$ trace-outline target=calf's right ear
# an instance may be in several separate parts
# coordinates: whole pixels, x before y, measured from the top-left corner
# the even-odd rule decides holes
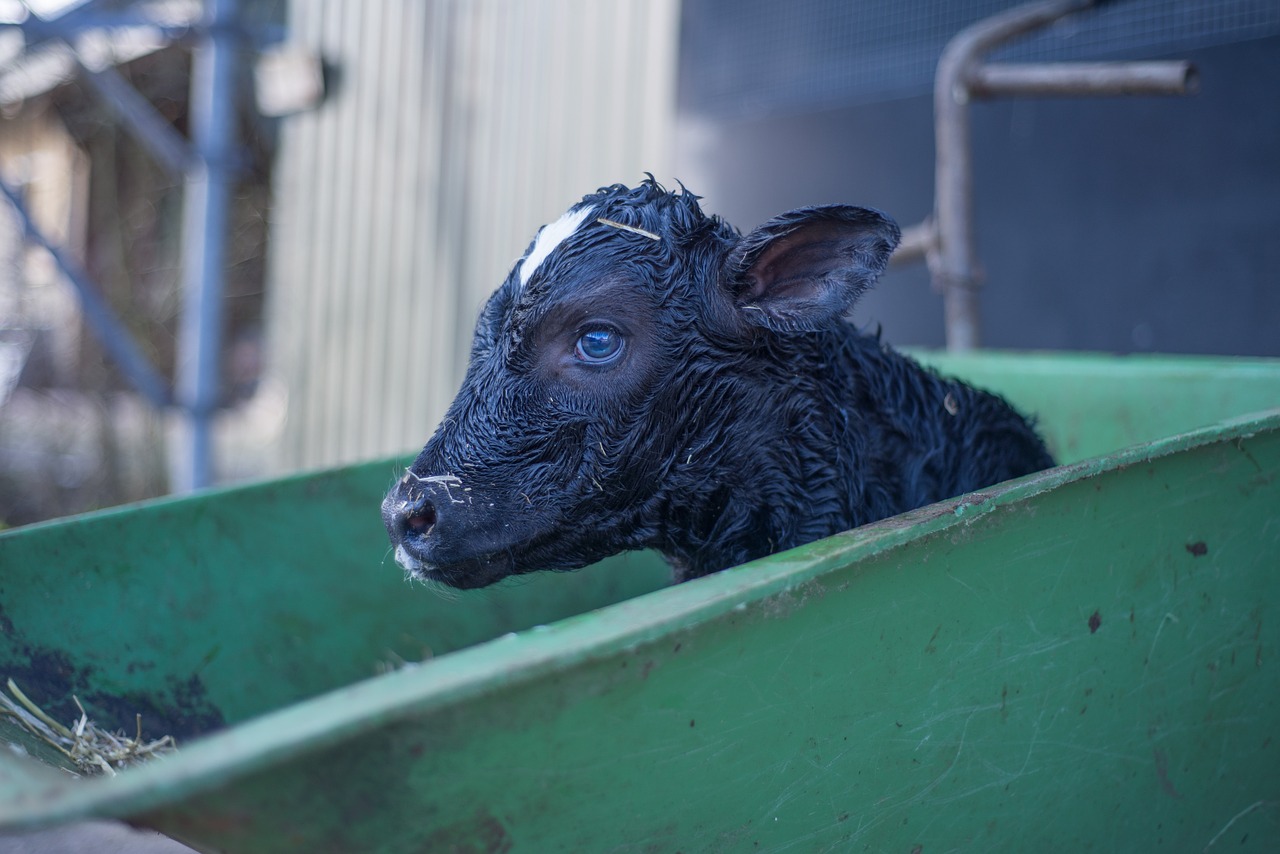
[[[861,293],[880,276],[900,238],[900,230],[892,219],[873,209],[842,205],[797,209],[769,220],[742,238],[725,261],[721,279],[744,321],[781,333],[814,330],[838,320],[850,309]]]

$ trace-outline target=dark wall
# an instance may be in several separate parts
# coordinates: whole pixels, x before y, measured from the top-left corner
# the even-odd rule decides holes
[[[1280,38],[1266,38],[1170,55],[1195,61],[1200,71],[1200,94],[1185,98],[1037,99],[976,104],[972,114],[975,155],[975,205],[979,255],[988,275],[983,296],[985,346],[1008,348],[1146,351],[1280,356],[1280,95]],[[880,207],[908,226],[921,220],[932,208],[934,154],[931,97],[922,96],[814,113],[728,119],[682,111],[676,173],[714,210],[744,230],[785,209],[837,200]],[[889,272],[853,314],[857,323],[881,323],[886,339],[895,344],[942,344],[942,308],[922,265]],[[681,75],[696,73],[697,62],[684,61]]]

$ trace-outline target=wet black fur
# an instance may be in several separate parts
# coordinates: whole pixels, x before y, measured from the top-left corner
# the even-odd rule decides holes
[[[393,541],[420,562],[419,573],[459,587],[478,587],[529,570],[578,568],[625,549],[654,548],[669,558],[678,581],[692,578],[1054,464],[1034,429],[1000,398],[934,374],[842,319],[854,299],[879,275],[898,240],[898,227],[878,212],[845,206],[802,209],[773,219],[746,237],[718,218],[703,215],[693,194],[668,192],[651,180],[636,188],[608,187],[582,200],[598,209],[519,287],[519,264],[489,301],[477,325],[469,369],[457,397],[434,436],[384,503],[384,518]],[[572,347],[582,331],[604,322],[626,333],[620,360],[604,368],[573,358]],[[599,216],[654,232],[660,241],[597,222]],[[432,528],[406,526],[406,519],[430,506]]]

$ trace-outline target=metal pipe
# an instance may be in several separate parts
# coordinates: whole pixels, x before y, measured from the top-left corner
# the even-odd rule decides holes
[[[86,321],[111,359],[119,366],[127,379],[157,408],[168,406],[172,401],[168,384],[155,369],[103,298],[98,287],[84,270],[53,241],[44,234],[31,216],[18,191],[0,178],[0,191],[12,205],[28,238],[48,252],[57,266],[77,290]]]
[[[127,9],[116,12],[97,12],[87,3],[54,17],[43,18],[29,11],[27,19],[20,21],[0,21],[0,30],[15,29],[22,32],[26,40],[24,49],[30,51],[54,40],[68,41],[82,33],[105,30],[145,29],[172,44],[189,44],[201,35],[199,22],[167,23],[145,12],[133,12]],[[280,44],[287,35],[287,28],[280,24],[260,23],[242,32],[242,38],[258,47]]]
[[[31,51],[51,40],[62,38],[59,33],[75,27],[77,22],[85,15],[92,13],[109,4],[109,0],[87,0],[80,5],[68,8],[47,18],[35,13],[27,2],[23,4],[27,14],[25,20],[12,24],[5,24],[4,27],[15,27],[21,29],[24,39],[24,51]]]
[[[890,258],[890,265],[897,266],[916,261],[925,257],[936,249],[937,235],[936,226],[932,218],[926,218],[923,222],[903,229],[899,244]]]
[[[978,307],[979,271],[975,252],[972,222],[972,162],[970,139],[968,78],[982,56],[1000,43],[1092,5],[1091,0],[1049,0],[1018,7],[975,23],[952,38],[940,56],[935,78],[935,123],[936,145],[935,200],[936,246],[928,257],[935,282],[944,294],[947,348],[954,351],[965,351],[981,346]]]
[[[168,24],[142,13],[122,12],[118,13],[67,15],[56,18],[42,19],[32,14],[27,20],[19,22],[0,22],[0,29],[19,29],[29,39],[28,48],[34,47],[54,39],[66,40],[89,31],[145,28],[157,33],[170,42],[184,41],[192,36],[193,26],[185,24]]]
[[[178,177],[197,166],[198,158],[188,143],[158,111],[112,68],[96,70],[87,67],[80,56],[79,51],[72,47],[73,53],[86,81],[132,133],[135,139],[164,167],[171,177]]]
[[[45,19],[32,12],[19,26],[28,40],[28,48],[51,41],[60,41],[65,44],[86,82],[141,144],[173,178],[180,176],[194,165],[196,157],[184,138],[159,113],[152,104],[143,97],[112,67],[96,69],[89,67],[74,40],[77,33],[104,26],[93,10],[101,3],[89,2],[58,17]],[[168,36],[168,28],[146,24]]]
[[[967,91],[974,98],[991,98],[1003,96],[1053,95],[1069,96],[1084,95],[1187,95],[1198,89],[1198,75],[1194,66],[1186,61],[1133,62],[977,65],[968,74]]]
[[[193,56],[190,115],[193,141],[200,158],[199,166],[188,173],[184,196],[183,225],[183,285],[184,307],[179,339],[178,398],[188,412],[184,453],[176,463],[174,491],[186,491],[207,486],[212,482],[212,425],[219,398],[226,234],[235,160],[235,71],[237,63],[236,0],[206,0],[206,24]]]

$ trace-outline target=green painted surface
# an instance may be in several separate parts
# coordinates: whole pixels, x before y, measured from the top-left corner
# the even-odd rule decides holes
[[[1009,397],[1023,412],[1036,415],[1056,459],[1068,463],[1210,425],[1229,417],[1280,407],[1279,360],[1201,357],[1123,356],[985,352],[963,355],[918,351],[917,359]]]
[[[176,756],[107,780],[78,781],[0,749],[0,824],[35,825],[90,815],[122,815],[214,849],[265,851],[772,850],[1113,849],[1275,850],[1280,841],[1280,627],[1280,413],[1274,412],[1042,473],[671,589],[655,559],[641,554],[569,575],[538,575],[495,590],[452,595],[405,583],[385,553],[376,504],[394,469],[386,462],[54,523],[0,535],[1,666],[50,689],[98,697],[98,711],[150,704],[177,728],[209,729]],[[1263,362],[983,356],[945,364],[1038,413],[1056,446],[1092,453],[1119,435],[1149,439],[1280,404],[1280,364]],[[421,658],[422,665],[372,678],[380,661]],[[1131,413],[1123,426],[1111,422],[1121,404]],[[48,708],[60,700],[27,691]]]
[[[180,736],[199,734],[372,675],[400,661],[418,661],[503,634],[586,611],[665,583],[667,570],[652,556],[624,556],[590,576],[549,575],[533,586],[518,580],[496,595],[465,596],[406,582],[389,553],[378,510],[383,492],[394,479],[390,463],[379,463],[107,512],[16,530],[0,537],[0,625],[7,626],[0,648],[0,676],[15,678],[24,691],[62,721],[76,715],[70,694],[77,694],[99,721],[125,728],[141,710],[145,722]]]

